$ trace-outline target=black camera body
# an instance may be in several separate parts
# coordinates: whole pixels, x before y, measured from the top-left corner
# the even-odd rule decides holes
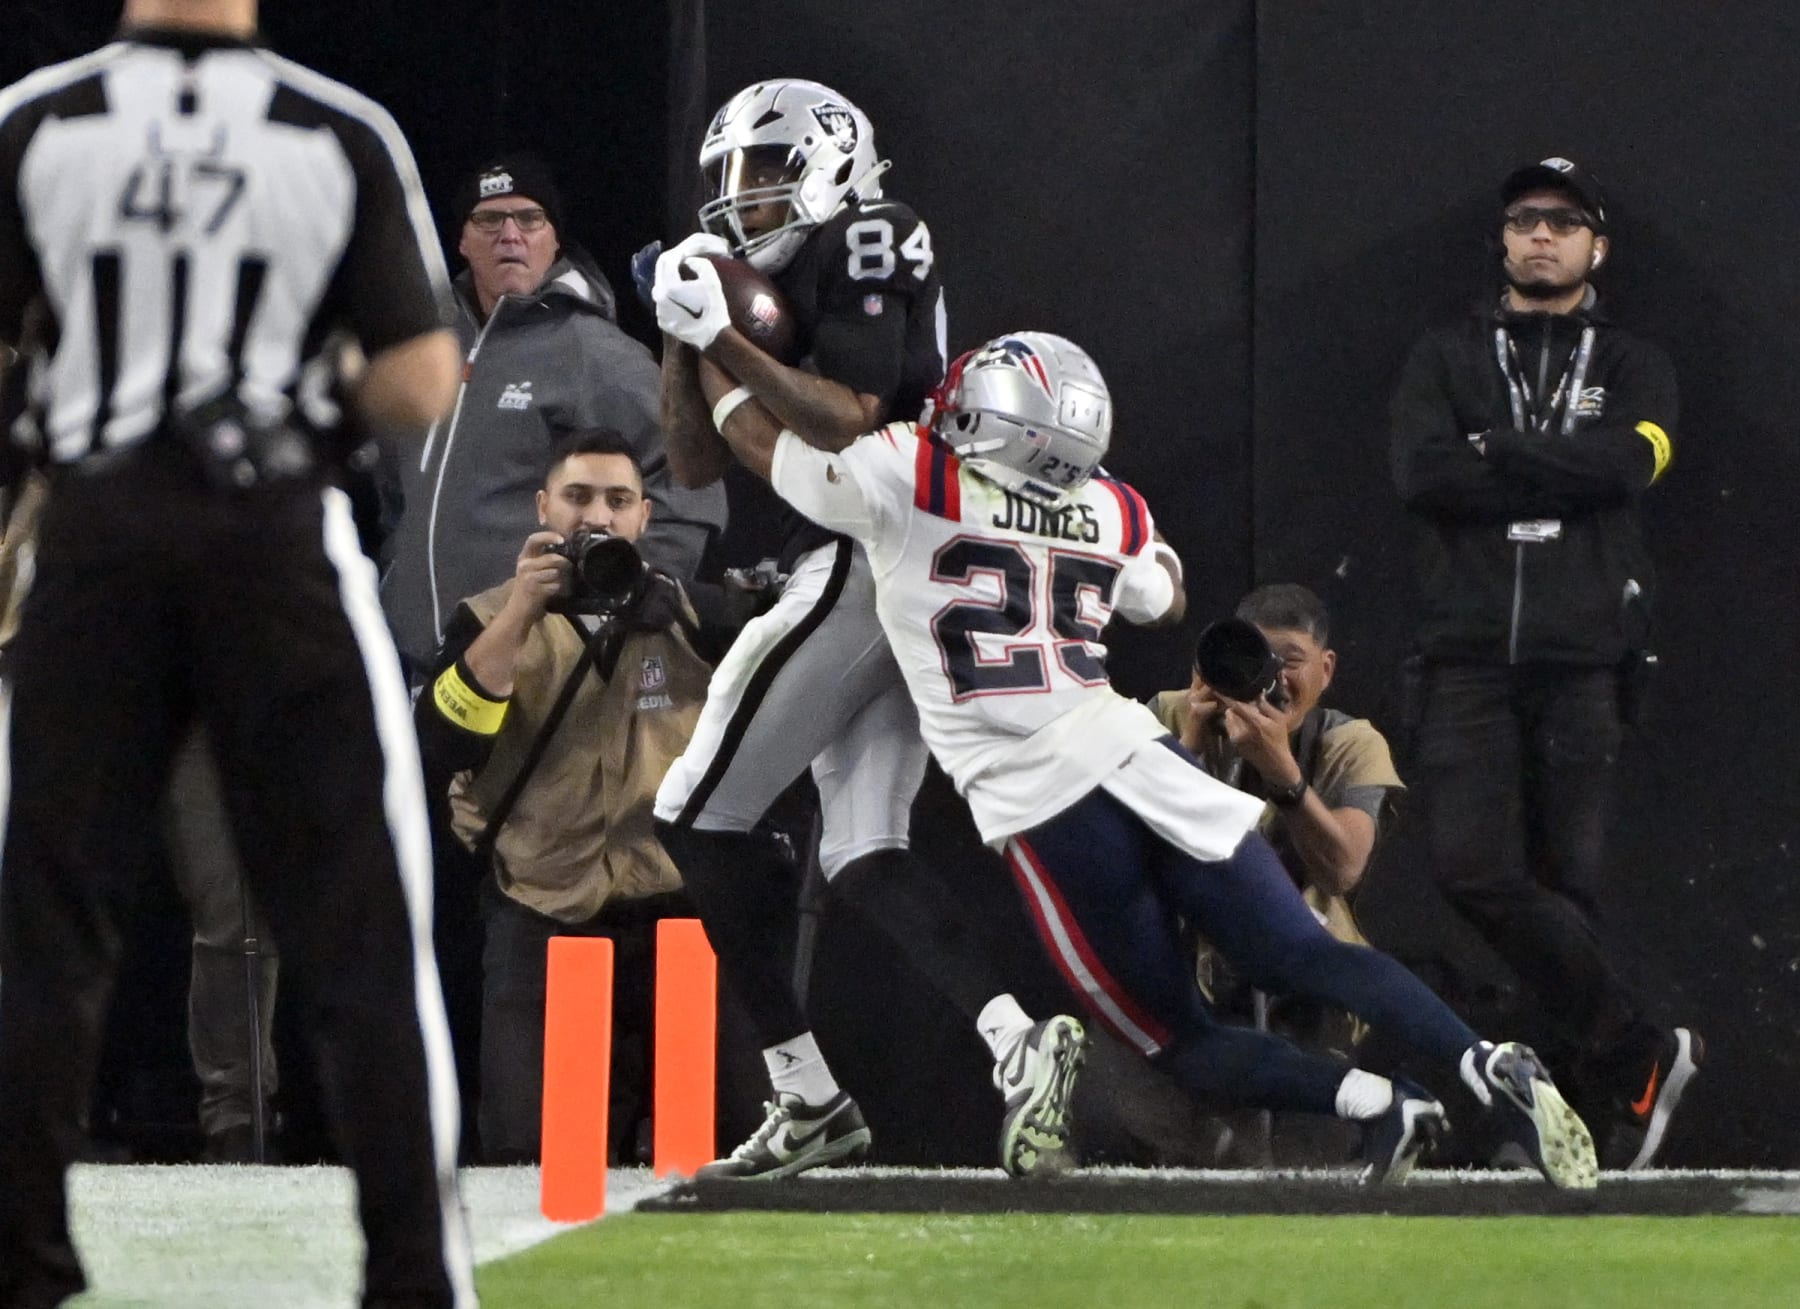
[[[612,617],[631,611],[644,596],[650,570],[630,540],[582,527],[571,533],[562,544],[549,546],[548,551],[571,561],[569,592],[547,606],[554,612]]]
[[[1249,622],[1234,617],[1211,623],[1201,632],[1195,647],[1194,666],[1208,686],[1221,695],[1232,700],[1253,703],[1264,696],[1276,710],[1285,710],[1291,702],[1281,678],[1283,664],[1259,629]]]

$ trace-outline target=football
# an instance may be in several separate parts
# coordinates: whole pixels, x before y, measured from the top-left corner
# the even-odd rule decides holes
[[[717,269],[732,324],[752,342],[783,364],[791,366],[798,361],[798,328],[791,309],[781,292],[768,277],[744,260],[715,255],[707,256]]]

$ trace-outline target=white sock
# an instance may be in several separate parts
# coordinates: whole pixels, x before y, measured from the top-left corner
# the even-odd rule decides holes
[[[822,1106],[839,1094],[840,1089],[826,1063],[811,1032],[807,1031],[789,1041],[764,1049],[763,1053],[773,1090],[797,1095],[809,1106]]]
[[[1394,1087],[1388,1079],[1353,1067],[1346,1073],[1337,1090],[1335,1103],[1338,1117],[1351,1121],[1364,1121],[1375,1118],[1388,1111],[1394,1103]]]
[[[1034,1022],[1009,992],[994,997],[983,1007],[976,1020],[979,1033],[988,1046],[996,1062],[1001,1062],[1017,1043],[1027,1035]]]

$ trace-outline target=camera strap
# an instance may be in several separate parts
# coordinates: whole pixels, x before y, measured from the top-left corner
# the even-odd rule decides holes
[[[494,807],[474,846],[474,854],[485,863],[490,859],[500,831],[546,751],[552,737],[565,716],[583,681],[590,671],[599,673],[603,681],[610,680],[626,633],[616,624],[606,621],[591,636],[571,614],[564,617],[584,646],[584,652],[567,678],[513,779]]]

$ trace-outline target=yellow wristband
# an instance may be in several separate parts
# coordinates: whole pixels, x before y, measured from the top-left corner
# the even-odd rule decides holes
[[[483,736],[492,736],[498,733],[506,715],[508,702],[491,700],[475,691],[461,678],[457,665],[453,664],[435,681],[433,688],[434,703],[444,716],[470,732]]]
[[[1672,459],[1672,444],[1666,432],[1655,423],[1645,420],[1636,424],[1635,431],[1650,442],[1653,452],[1653,469],[1651,483],[1659,479]]]
[[[715,429],[721,431],[725,423],[734,412],[745,403],[755,398],[754,394],[746,387],[740,385],[720,398],[712,409],[712,418]]]

